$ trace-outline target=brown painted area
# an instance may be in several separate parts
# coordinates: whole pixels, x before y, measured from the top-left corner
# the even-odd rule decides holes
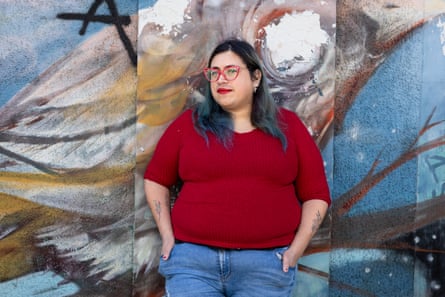
[[[67,219],[67,214],[59,210],[41,206],[37,204],[15,197],[3,194],[0,194],[0,215],[2,230],[4,233],[6,228],[15,229],[0,240],[0,281],[3,281],[21,276],[34,271],[37,269],[35,258],[39,256],[39,250],[34,246],[35,238],[35,233],[41,228],[52,224],[62,219]]]

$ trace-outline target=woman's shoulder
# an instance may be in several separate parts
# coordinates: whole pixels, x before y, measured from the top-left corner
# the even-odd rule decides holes
[[[177,120],[186,119],[188,118],[191,119],[193,111],[191,108],[188,108],[184,109],[184,110],[180,112],[176,118]]]
[[[283,107],[279,107],[278,110],[280,115],[284,118],[293,117],[297,115],[292,111]]]
[[[287,109],[282,107],[280,107],[279,112],[281,120],[284,124],[285,129],[291,134],[294,135],[299,135],[299,138],[300,137],[305,134],[306,134],[310,137],[312,137],[308,128],[296,112]]]
[[[279,118],[287,124],[295,125],[293,124],[302,124],[302,122],[298,115],[297,116],[296,112],[290,110],[283,107],[281,107],[277,110],[279,111]]]
[[[193,128],[193,121],[192,119],[193,115],[193,111],[190,109],[185,109],[185,110],[178,114],[175,118],[171,120],[170,124],[168,126],[167,131],[173,131],[180,132],[187,131],[192,128]]]
[[[193,114],[193,110],[189,108],[186,109],[179,113],[173,121],[172,124],[181,124],[179,125],[189,124],[193,122],[192,120]]]

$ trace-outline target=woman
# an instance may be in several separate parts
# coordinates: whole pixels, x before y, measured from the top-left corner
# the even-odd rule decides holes
[[[319,151],[303,124],[294,113],[277,107],[268,89],[259,59],[253,47],[246,42],[234,39],[225,41],[216,47],[209,60],[208,68],[204,69],[204,74],[209,83],[206,99],[192,110],[186,110],[169,126],[159,142],[145,173],[145,193],[162,238],[162,253],[159,270],[166,279],[166,297],[223,296],[243,297],[252,296],[282,297],[291,295],[297,262],[320,225],[331,202],[322,159]],[[170,213],[169,188],[177,182],[178,177],[184,184]]]

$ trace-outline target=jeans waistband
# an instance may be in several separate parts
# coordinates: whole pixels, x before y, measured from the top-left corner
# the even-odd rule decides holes
[[[175,239],[175,244],[190,243],[190,244],[201,245],[212,249],[225,250],[265,250],[263,251],[271,250],[288,247],[288,245],[282,246],[278,246],[263,248],[229,248],[214,246],[210,246],[197,243],[183,241],[181,240]]]

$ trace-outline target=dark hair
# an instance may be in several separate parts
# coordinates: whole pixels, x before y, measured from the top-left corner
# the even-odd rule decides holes
[[[269,90],[262,66],[259,58],[255,50],[250,44],[245,41],[237,39],[228,39],[217,46],[210,56],[208,63],[209,67],[215,56],[221,53],[229,51],[233,52],[241,58],[250,72],[252,78],[255,70],[259,70],[262,74],[259,86],[254,94],[251,117],[252,124],[259,129],[277,138],[281,141],[284,151],[287,146],[287,141],[285,136],[282,131],[278,122],[278,108]],[[213,133],[226,148],[230,147],[232,143],[233,131],[233,124],[229,113],[219,106],[213,97],[210,90],[210,82],[205,89],[205,100],[197,105],[194,111],[194,120],[195,126],[199,133],[208,141],[207,132]]]

